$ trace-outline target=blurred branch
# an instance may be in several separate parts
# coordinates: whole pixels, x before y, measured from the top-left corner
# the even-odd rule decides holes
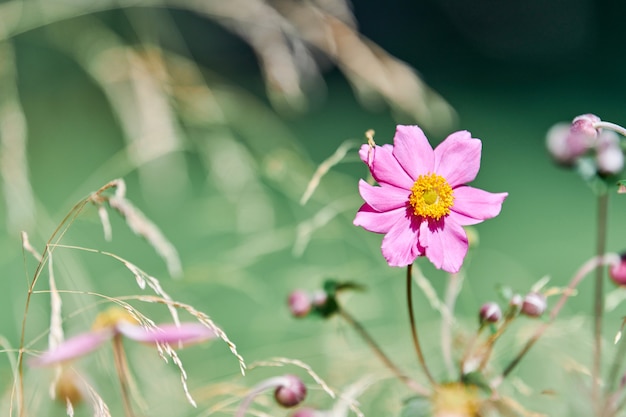
[[[0,95],[0,175],[2,179],[4,198],[7,209],[6,223],[8,231],[15,232],[31,229],[35,222],[35,200],[29,178],[29,166],[26,153],[27,141],[27,129],[26,118],[20,103],[17,85],[17,75],[13,45],[8,41],[0,42],[0,91],[3,91]]]
[[[455,119],[455,112],[444,99],[426,85],[411,67],[390,55],[358,32],[346,1],[329,2],[325,0],[305,2],[285,0],[231,0],[227,2],[219,0],[196,1],[192,0],[138,0],[126,3],[109,0],[102,0],[96,3],[55,2],[53,6],[43,1],[24,2],[13,0],[0,5],[0,14],[5,29],[0,34],[0,40],[9,38],[23,32],[64,20],[104,10],[134,7],[171,8],[188,10],[210,18],[237,34],[250,44],[257,55],[266,83],[269,97],[278,109],[301,111],[308,109],[311,94],[323,91],[321,67],[325,61],[332,61],[342,70],[365,105],[371,105],[382,100],[403,119],[419,123],[428,130],[448,130]]]
[[[78,21],[67,22],[63,27],[51,27],[52,38],[58,47],[70,54],[89,73],[102,89],[121,125],[127,144],[126,152],[132,165],[138,168],[143,189],[158,195],[158,199],[166,203],[170,199],[175,199],[187,183],[185,161],[177,152],[183,149],[180,129],[166,89],[168,84],[160,51],[156,48],[150,48],[143,54],[126,45],[115,33],[94,19],[86,17]]]

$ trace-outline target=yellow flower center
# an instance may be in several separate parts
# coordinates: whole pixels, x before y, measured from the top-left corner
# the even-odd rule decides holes
[[[414,214],[417,216],[438,220],[449,213],[454,201],[453,189],[444,178],[436,174],[433,173],[425,175],[420,175],[415,182],[411,189],[412,192],[409,198],[409,204],[412,206]]]
[[[441,384],[435,391],[432,397],[433,417],[476,417],[480,409],[480,399],[478,395],[478,389],[474,386],[468,386],[458,383]]]
[[[118,307],[112,307],[98,314],[92,326],[92,330],[98,330],[112,327],[121,321],[125,321],[130,323],[137,324],[137,321],[128,311]]]

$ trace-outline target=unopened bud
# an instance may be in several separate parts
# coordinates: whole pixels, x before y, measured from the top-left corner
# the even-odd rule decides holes
[[[620,141],[619,137],[615,132],[606,130],[599,135],[596,146],[596,162],[599,174],[608,175],[615,175],[621,172],[624,167],[624,155],[620,145]]]
[[[484,322],[495,323],[499,321],[502,317],[502,313],[499,305],[493,302],[489,302],[484,304],[480,309],[479,316],[481,323]]]
[[[570,129],[571,125],[568,123],[557,123],[548,130],[546,137],[546,145],[549,153],[554,161],[559,164],[566,166],[572,166],[579,155],[576,155],[570,148],[568,144],[568,137],[570,133]]]
[[[592,141],[596,139],[599,133],[599,129],[598,129],[593,125],[601,121],[599,117],[593,114],[584,114],[576,117],[572,122],[570,132],[574,135],[580,135],[588,141]]]
[[[509,301],[509,306],[519,308],[521,308],[523,303],[523,300],[520,294],[514,294]]]
[[[542,315],[545,311],[547,307],[547,302],[546,298],[543,294],[535,292],[531,292],[525,296],[522,305],[521,312],[526,315],[530,317],[538,317]]]
[[[318,308],[322,307],[327,303],[328,299],[328,295],[325,291],[321,290],[316,290],[312,295],[312,305]]]
[[[296,317],[303,317],[307,316],[311,309],[312,305],[311,298],[307,292],[300,290],[294,290],[289,294],[288,301],[289,309],[292,315]]]
[[[283,377],[284,381],[281,385],[277,387],[274,393],[274,396],[277,402],[282,406],[288,408],[293,407],[301,403],[306,396],[306,387],[300,378],[294,375],[287,374]]]
[[[626,252],[620,256],[620,261],[614,264],[609,267],[609,275],[612,281],[616,284],[620,286],[626,286]]]

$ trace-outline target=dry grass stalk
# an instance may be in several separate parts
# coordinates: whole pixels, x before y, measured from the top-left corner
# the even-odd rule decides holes
[[[296,236],[292,251],[295,256],[301,256],[304,252],[310,240],[313,233],[318,229],[327,224],[338,215],[343,212],[354,209],[354,200],[351,196],[331,203],[321,209],[311,218],[298,224],[296,232]]]
[[[110,187],[115,188],[115,193],[111,196],[107,196],[100,192],[93,193],[90,198],[92,202],[96,204],[100,207],[103,202],[108,202],[109,206],[116,211],[122,216],[133,233],[143,238],[153,247],[156,252],[165,262],[169,272],[174,277],[178,277],[182,276],[182,267],[178,253],[173,244],[168,240],[157,226],[151,221],[125,197],[126,191],[126,187],[125,182],[121,179],[117,179],[110,182]],[[106,237],[108,228],[110,228],[108,221],[108,216],[105,216],[106,221],[103,225]]]
[[[333,154],[319,165],[311,179],[300,201],[300,205],[305,205],[318,187],[322,177],[328,173],[330,169],[342,161],[349,151],[357,147],[359,143],[353,140],[347,140],[341,144]]]
[[[135,296],[136,299],[144,302],[166,304],[186,311],[200,322],[209,328],[221,339],[225,342],[233,355],[237,358],[242,375],[245,375],[246,364],[242,356],[238,352],[235,344],[231,341],[223,330],[219,327],[204,313],[199,311],[192,306],[187,304],[175,301],[167,300],[163,298],[152,296]]]
[[[257,361],[250,365],[250,370],[260,366],[267,367],[281,367],[287,365],[293,365],[299,367],[307,372],[316,383],[332,398],[336,398],[337,394],[317,373],[315,373],[309,365],[299,360],[280,357],[276,357],[265,361]]]
[[[158,295],[167,300],[172,301],[171,296],[163,290],[158,279],[150,275],[131,262],[119,256],[112,253],[95,249],[83,247],[66,245],[55,244],[50,246],[53,248],[62,248],[78,250],[94,253],[98,253],[112,258],[122,263],[133,275],[138,285],[142,290],[145,289],[146,285],[154,291]],[[174,322],[178,324],[180,322],[177,311],[174,307],[167,305]]]
[[[364,101],[370,102],[379,97],[394,109],[408,116],[428,129],[446,131],[456,118],[455,112],[443,98],[432,90],[422,81],[414,70],[359,34],[351,21],[346,21],[344,17],[335,15],[333,11],[312,2],[281,1],[277,7],[295,27],[299,36],[306,42],[318,48],[334,61],[353,85]]]
[[[17,83],[17,71],[15,65],[15,57],[12,44],[8,41],[0,42],[0,95],[0,175],[2,179],[4,198],[7,210],[6,224],[9,231],[16,232],[32,228],[35,222],[35,200],[30,182],[27,155],[27,122],[19,98]],[[0,19],[0,31],[3,23]]]

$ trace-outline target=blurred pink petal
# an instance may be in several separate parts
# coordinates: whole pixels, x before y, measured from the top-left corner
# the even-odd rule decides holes
[[[196,343],[215,338],[215,333],[209,328],[199,323],[182,323],[178,326],[174,324],[162,324],[155,328],[150,329],[123,321],[116,324],[116,329],[123,335],[133,340],[145,343],[168,343],[172,344],[179,343]]]
[[[362,147],[359,156],[369,167],[373,177],[379,182],[380,186],[372,186],[361,180],[359,184],[359,191],[365,202],[358,211],[353,223],[375,233],[385,233],[380,250],[390,266],[405,266],[413,263],[418,256],[426,256],[436,267],[452,273],[459,272],[468,249],[467,236],[462,226],[475,224],[498,215],[507,193],[494,194],[464,185],[476,177],[480,166],[482,142],[466,131],[453,132],[434,151],[418,126],[397,126],[393,147],[386,146]]]
[[[30,365],[35,367],[54,365],[65,361],[72,360],[89,353],[95,350],[105,342],[111,339],[115,333],[114,329],[110,328],[103,329],[79,334],[66,340],[54,349],[46,352],[30,361]]]

